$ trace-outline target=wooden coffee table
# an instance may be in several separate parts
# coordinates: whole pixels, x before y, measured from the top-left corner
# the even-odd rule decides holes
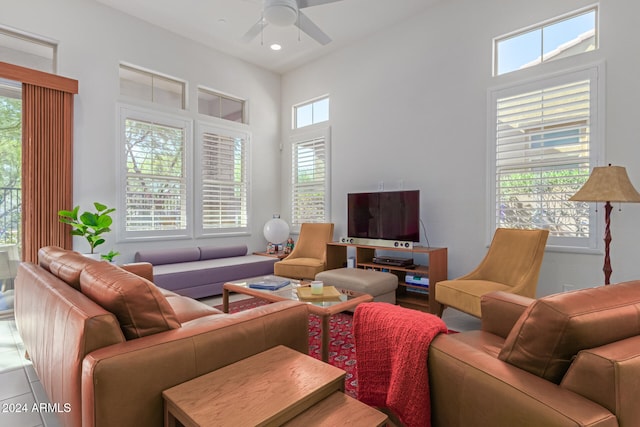
[[[348,310],[352,310],[360,303],[373,301],[373,296],[349,290],[337,288],[342,294],[339,301],[332,301],[328,300],[318,301],[301,301],[308,304],[309,312],[314,314],[320,317],[322,321],[321,357],[324,362],[328,361],[330,331],[329,322],[332,315]],[[237,281],[228,282],[223,285],[223,311],[228,314],[229,308],[229,293],[232,292],[248,295],[266,300],[270,302],[277,302],[285,300],[299,300],[296,290],[296,288],[309,285],[307,283],[294,280],[291,280],[291,284],[285,287],[275,291],[269,291],[249,288],[249,284],[260,278],[254,278]]]
[[[383,426],[387,419],[386,415],[348,396],[343,394],[345,371],[283,346],[278,346],[163,391],[165,426],[174,427],[177,421],[186,427],[209,426],[279,426],[285,424],[289,426],[333,426],[337,425],[374,426]]]

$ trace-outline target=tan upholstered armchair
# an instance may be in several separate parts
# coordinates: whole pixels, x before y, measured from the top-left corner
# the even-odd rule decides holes
[[[274,274],[278,276],[287,277],[297,279],[314,279],[316,274],[326,269],[326,244],[332,241],[333,237],[334,223],[303,223],[301,226],[299,239],[290,255],[286,258],[274,264]]]
[[[482,317],[480,300],[483,294],[496,291],[501,291],[534,298],[549,230],[523,230],[499,228],[495,233],[489,249],[485,257],[476,269],[464,276],[455,279],[438,282],[435,286],[435,300],[440,306],[431,312],[436,312],[441,316],[444,309],[448,306],[480,318]]]

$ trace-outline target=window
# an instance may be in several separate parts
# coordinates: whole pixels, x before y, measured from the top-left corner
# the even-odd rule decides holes
[[[329,97],[327,96],[300,104],[293,107],[293,117],[294,119],[293,128],[296,129],[315,124],[328,121],[329,119]]]
[[[330,161],[330,130],[327,128],[319,131],[293,136],[292,141],[292,163],[291,224],[293,229],[298,229],[302,223],[309,222],[316,223],[329,221],[330,217],[329,206],[330,196],[329,191],[330,187],[329,182],[330,173],[329,169]]]
[[[185,109],[185,88],[186,84],[182,81],[125,65],[120,65],[119,73],[120,77],[120,94],[127,97],[175,108],[181,109]]]
[[[198,88],[198,113],[210,116],[215,117],[234,122],[246,123],[245,116],[245,101],[235,98],[217,93],[203,88]]]
[[[596,6],[587,10],[582,10],[546,23],[535,26],[494,40],[494,76],[529,67],[545,62],[593,50],[598,48],[598,39],[597,28],[598,10]]]
[[[595,219],[586,203],[568,202],[569,198],[585,183],[601,152],[602,142],[600,137],[602,119],[598,112],[599,98],[603,96],[602,89],[597,83],[604,81],[599,65],[594,67],[503,89],[491,91],[492,119],[492,153],[494,172],[492,181],[493,207],[493,228],[502,227],[526,229],[545,228],[550,230],[549,246],[595,248]]]
[[[198,87],[198,111],[185,109],[185,82],[126,65],[120,65],[120,94],[128,99],[120,107],[121,158],[122,190],[119,196],[120,238],[125,240],[158,239],[248,234],[250,229],[249,219],[249,152],[250,132],[245,124],[247,101]],[[130,104],[133,98],[154,103],[141,107]],[[155,104],[173,108],[161,113]],[[218,118],[235,123],[222,122]]]
[[[57,47],[55,43],[31,36],[27,34],[0,28],[0,58],[5,62],[45,72],[52,73],[56,73]]]
[[[249,134],[222,129],[202,124],[198,137],[200,144],[200,152],[198,156],[200,160],[199,201],[198,211],[202,214],[201,223],[202,227],[201,234],[205,235],[216,234],[225,234],[237,232],[248,232],[248,202],[249,198],[248,181],[248,148]]]
[[[0,79],[0,171],[0,230],[0,245],[12,244],[21,246],[22,164],[22,90],[19,82]]]
[[[189,160],[189,148],[191,121],[179,119],[140,109],[135,109],[122,106],[120,110],[120,132],[122,133],[124,190],[124,195],[118,199],[124,204],[120,208],[120,213],[123,217],[125,238],[168,236],[169,235],[186,235],[189,231],[188,219],[189,191],[190,181],[186,171]]]

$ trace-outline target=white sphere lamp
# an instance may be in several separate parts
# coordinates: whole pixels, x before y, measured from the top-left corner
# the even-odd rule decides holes
[[[288,239],[290,230],[288,224],[277,215],[275,215],[264,225],[263,232],[264,236],[268,242],[276,244],[282,243]]]

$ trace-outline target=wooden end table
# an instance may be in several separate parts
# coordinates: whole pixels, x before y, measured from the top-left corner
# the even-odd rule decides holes
[[[351,425],[381,426],[387,421],[387,415],[343,394],[345,371],[283,346],[278,346],[163,391],[164,405],[164,423],[166,427],[175,427],[177,421],[187,427],[212,426],[238,426],[242,425],[263,426],[295,425],[306,426],[334,426],[336,420],[350,419],[355,422]]]
[[[373,300],[373,296],[366,294],[344,289],[337,288],[342,294],[339,301],[331,301],[327,300],[319,301],[301,301],[308,304],[309,312],[314,314],[320,317],[322,326],[321,355],[322,360],[328,362],[330,330],[329,324],[331,316],[340,312],[354,309],[359,304],[363,302],[369,302]],[[223,285],[223,312],[229,313],[229,293],[234,292],[260,298],[272,302],[277,302],[287,300],[299,300],[296,289],[302,286],[308,286],[308,284],[291,279],[291,284],[281,289],[274,291],[270,291],[249,288],[249,284],[261,278],[257,278],[228,282]]]
[[[274,253],[269,253],[265,251],[261,251],[263,252],[253,252],[254,255],[266,256],[267,257],[277,258],[281,260],[289,256],[289,254],[285,254],[283,251],[279,251]]]

